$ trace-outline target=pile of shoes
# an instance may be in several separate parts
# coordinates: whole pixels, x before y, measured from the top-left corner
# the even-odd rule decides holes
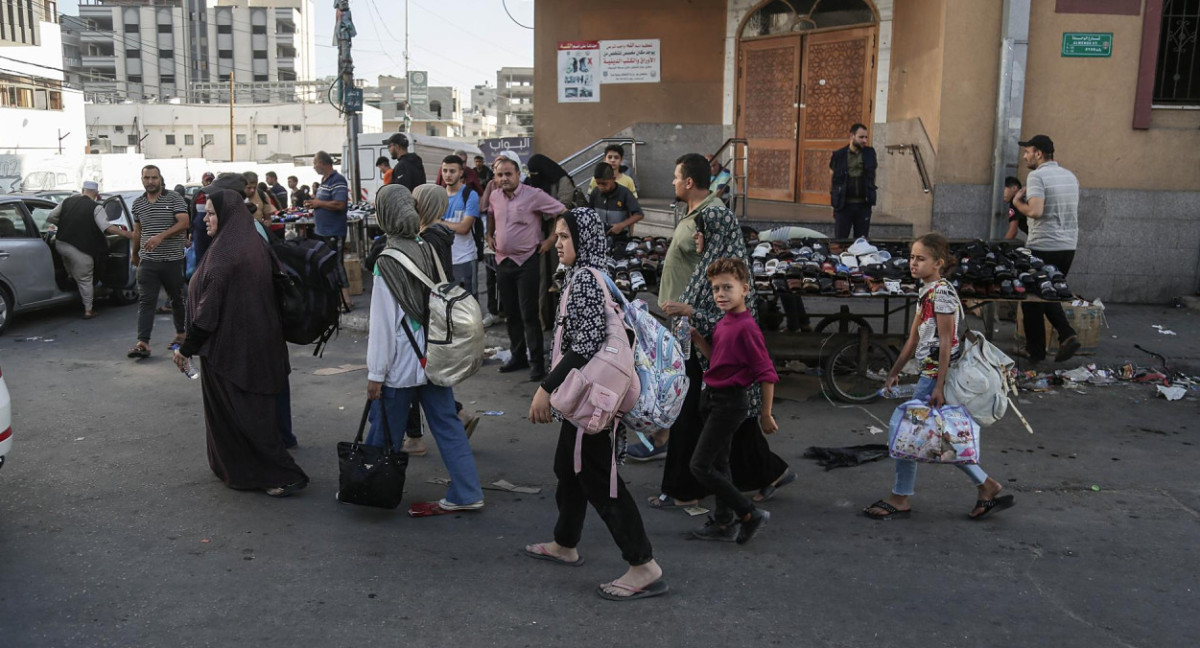
[[[1062,272],[1055,265],[1047,264],[1028,249],[1007,241],[989,243],[979,240],[955,246],[953,252],[960,261],[951,279],[962,298],[974,298],[1025,299],[1029,294],[1048,301],[1062,301],[1074,298]]]
[[[908,272],[908,245],[904,243],[873,245],[862,237],[849,245],[820,239],[792,239],[785,241],[759,241],[752,230],[745,233],[751,258],[751,270],[754,286],[760,297],[791,293],[847,297],[851,296],[862,297],[877,295],[918,296],[918,285]]]

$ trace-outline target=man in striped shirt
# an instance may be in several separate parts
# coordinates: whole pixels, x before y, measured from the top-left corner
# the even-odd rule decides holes
[[[1077,245],[1078,229],[1079,184],[1075,175],[1058,164],[1054,159],[1055,148],[1052,139],[1045,135],[1036,135],[1027,141],[1021,141],[1022,159],[1030,170],[1024,189],[1018,191],[1013,201],[1013,207],[1028,218],[1029,233],[1026,244],[1033,254],[1048,264],[1056,266],[1065,276],[1069,271]],[[1071,358],[1079,349],[1081,345],[1060,304],[1052,302],[1027,302],[1022,305],[1027,349],[1031,362],[1040,363],[1046,356],[1044,319],[1048,319],[1059,335],[1059,349],[1055,357],[1055,362],[1063,362]]]
[[[146,192],[135,200],[131,208],[134,218],[133,251],[132,262],[138,269],[139,306],[137,342],[129,352],[127,357],[140,359],[150,356],[149,343],[153,327],[159,291],[165,288],[171,305],[176,335],[171,345],[182,343],[185,334],[183,293],[185,261],[186,232],[189,226],[188,209],[185,200],[175,192],[165,191],[161,171],[155,165],[147,165],[142,170],[142,182]]]

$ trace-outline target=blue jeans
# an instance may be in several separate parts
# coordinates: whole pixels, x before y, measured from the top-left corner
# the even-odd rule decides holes
[[[476,297],[478,290],[478,262],[473,260],[459,264],[454,264],[452,267],[454,280],[465,288],[470,293],[472,297]]]
[[[382,399],[372,402],[369,415],[370,426],[365,443],[382,447],[384,442],[380,407],[386,407],[390,434],[395,451],[401,450],[412,400],[419,400],[451,481],[446,494],[448,503],[462,505],[484,500],[472,452],[462,423],[456,413],[452,388],[427,384],[408,388],[393,388],[384,386]]]
[[[917,462],[910,460],[895,459],[895,483],[892,490],[893,494],[903,496],[910,496],[914,494],[917,466]],[[978,486],[983,484],[987,480],[988,476],[984,470],[977,464],[955,464],[962,471]],[[936,380],[930,377],[922,376],[916,386],[913,399],[928,400],[936,386]],[[901,409],[897,408],[890,421],[889,428],[890,435],[897,429],[902,415]],[[893,439],[889,436],[889,442]]]

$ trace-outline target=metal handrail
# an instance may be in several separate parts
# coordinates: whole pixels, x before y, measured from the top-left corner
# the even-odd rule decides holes
[[[721,144],[712,155],[713,159],[720,161],[721,155],[728,148],[731,176],[736,185],[741,188],[742,193],[733,195],[732,210],[738,215],[739,221],[744,221],[746,217],[746,209],[748,201],[748,186],[746,182],[748,175],[749,144],[745,138],[731,137]],[[735,148],[739,145],[743,147],[743,155],[739,157]],[[736,173],[739,161],[741,168],[741,174]]]
[[[627,137],[610,137],[598,139],[560,161],[559,165],[565,169],[572,161],[589,152],[597,146],[611,144],[627,144],[631,145],[630,158],[630,168],[637,177],[637,146],[645,146],[647,142]],[[594,168],[594,165],[603,159],[605,155],[601,154],[593,156],[574,168],[567,171],[572,180],[577,174],[586,169]]]
[[[919,147],[915,144],[897,144],[884,147],[889,153],[900,152],[902,153],[907,150],[911,150],[913,154],[913,158],[916,165],[923,188],[923,192],[927,194],[931,192],[931,185],[928,173],[923,160]]]

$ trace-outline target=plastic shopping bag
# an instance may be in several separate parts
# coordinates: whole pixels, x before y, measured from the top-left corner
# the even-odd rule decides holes
[[[909,400],[898,407],[903,412],[890,436],[889,453],[893,458],[932,463],[955,464],[978,464],[980,451],[979,436],[980,428],[962,405],[951,405],[935,408],[920,400]]]

